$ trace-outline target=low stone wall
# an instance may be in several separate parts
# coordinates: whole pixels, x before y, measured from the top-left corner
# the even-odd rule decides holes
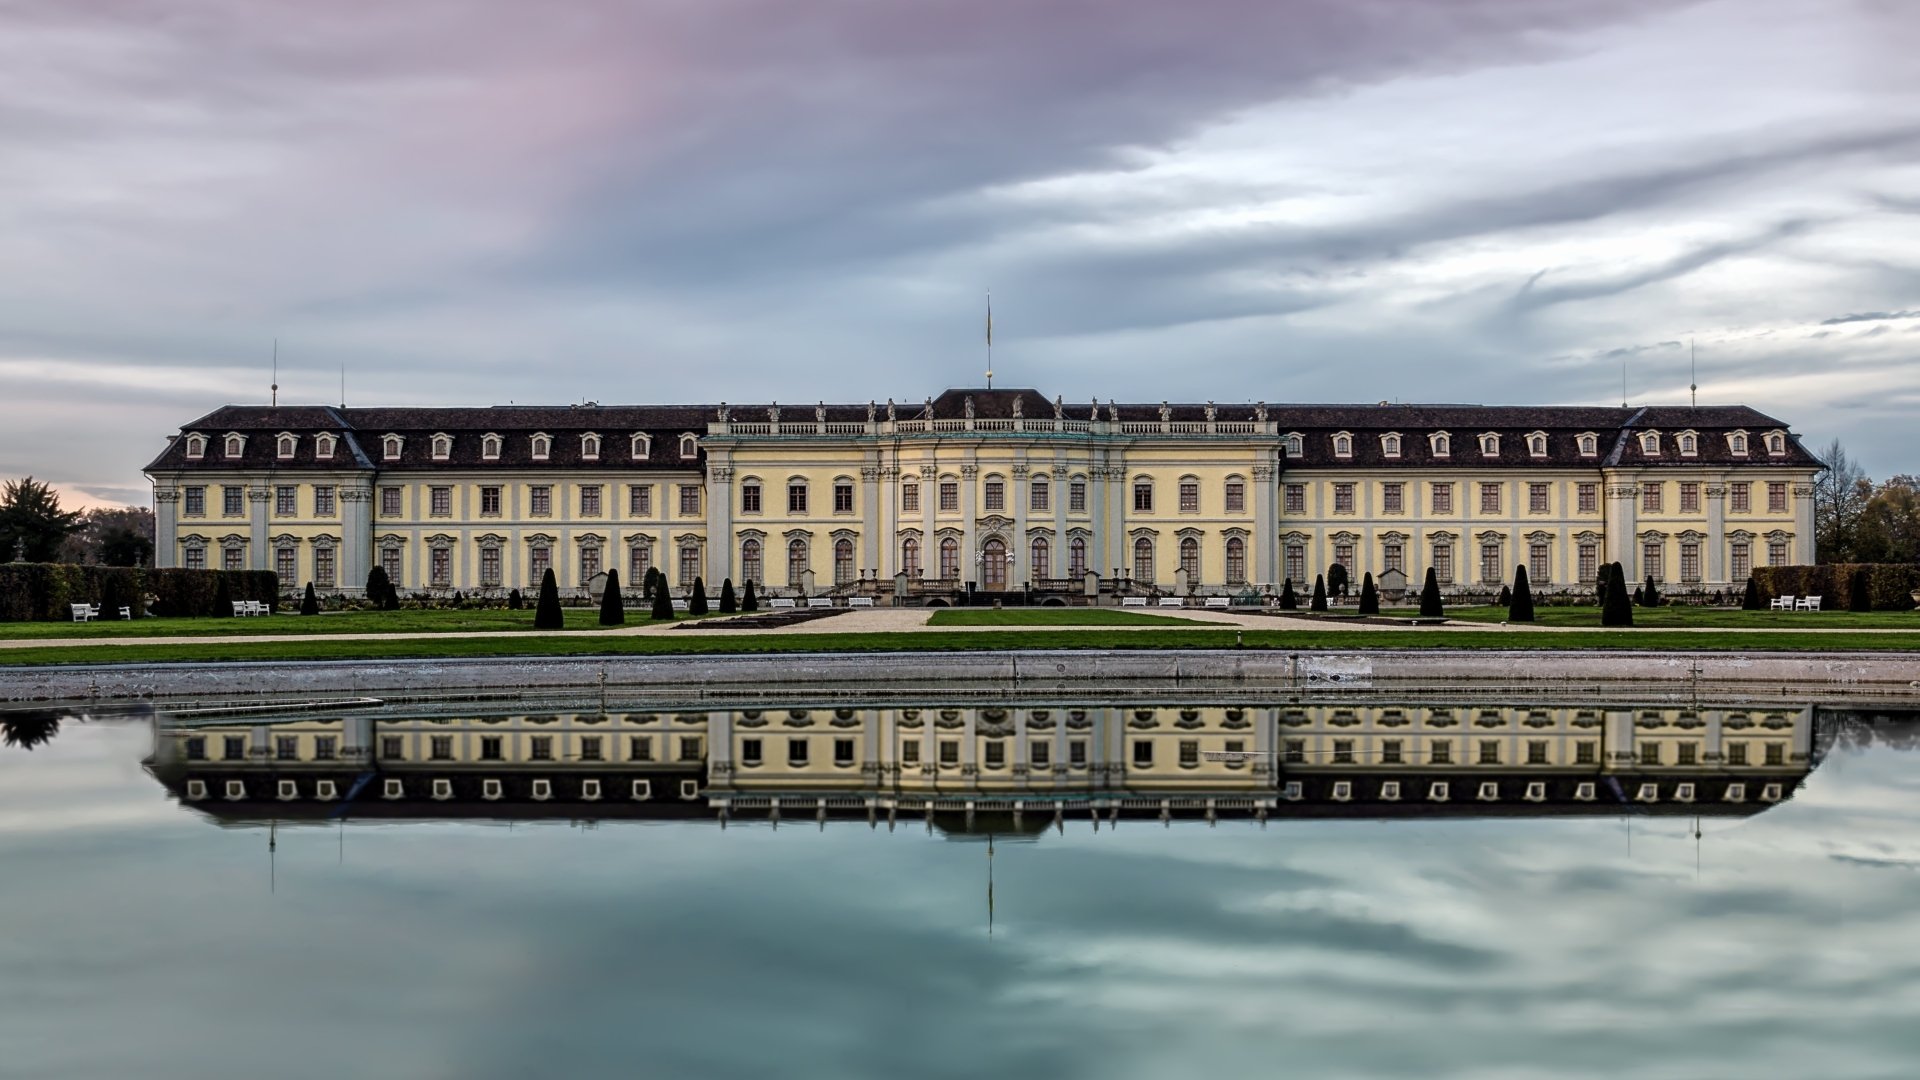
[[[1469,681],[1517,689],[1576,691],[1584,687],[1785,688],[1808,696],[1829,697],[1865,692],[1880,697],[1920,696],[1920,653],[1716,653],[1440,650],[1358,652],[1061,650],[988,653],[813,654],[601,657],[104,665],[0,669],[0,699],[17,701],[99,698],[202,698],[270,694],[455,694],[465,691],[559,691],[607,687],[689,690],[708,688],[781,690],[810,686],[901,686],[1040,689],[1136,682],[1314,689],[1438,686]]]

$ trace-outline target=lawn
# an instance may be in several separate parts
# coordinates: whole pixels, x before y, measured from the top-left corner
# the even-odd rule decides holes
[[[1479,631],[1259,630],[1062,630],[1052,631],[987,631],[907,634],[873,633],[619,637],[562,633],[547,637],[362,640],[329,640],[324,636],[294,642],[229,642],[0,649],[0,664],[68,664],[424,658],[800,653],[1086,649],[1170,650],[1244,647],[1269,650],[1533,649],[1538,650],[1622,649],[1670,652],[1920,651],[1920,637],[1885,633],[1681,633],[1654,629],[1539,632],[1511,629]]]
[[[446,609],[340,612],[326,612],[306,618],[289,612],[263,617],[235,618],[154,618],[77,623],[65,622],[0,622],[0,639],[62,639],[315,634],[438,633],[533,630],[534,610],[530,607],[520,610],[494,609],[466,610]],[[563,608],[567,630],[599,629],[597,608]],[[627,610],[627,626],[649,622],[647,609]]]
[[[1855,613],[1843,611],[1803,612],[1763,611],[1673,606],[1653,608],[1633,608],[1634,628],[1714,628],[1740,630],[1849,629],[1920,629],[1920,611]],[[1599,608],[1589,606],[1559,607],[1536,606],[1537,626],[1599,627]],[[1507,621],[1508,608],[1498,606],[1447,608],[1446,617],[1460,621],[1497,623]],[[1386,615],[1415,615],[1417,608],[1384,610]]]
[[[1054,626],[1062,627],[1132,625],[1206,625],[1200,621],[1110,608],[1081,608],[943,609],[934,611],[928,624],[936,626]]]

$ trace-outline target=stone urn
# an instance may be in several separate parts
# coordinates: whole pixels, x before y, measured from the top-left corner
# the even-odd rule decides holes
[[[1920,589],[1911,590],[1910,596],[1916,604],[1916,608],[1920,608]]]

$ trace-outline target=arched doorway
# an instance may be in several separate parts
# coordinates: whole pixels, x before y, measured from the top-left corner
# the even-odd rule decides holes
[[[989,591],[1003,591],[1007,584],[1008,563],[1007,548],[1003,541],[997,537],[988,539],[982,549],[982,589]]]

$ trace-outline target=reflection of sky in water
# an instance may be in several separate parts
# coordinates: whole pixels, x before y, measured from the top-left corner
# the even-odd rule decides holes
[[[1882,749],[1831,755],[1793,801],[1748,820],[1706,820],[1697,858],[1690,819],[1586,819],[1175,825],[1130,822],[995,846],[996,933],[986,936],[986,845],[848,825],[610,825],[595,829],[432,824],[282,829],[271,893],[264,830],[220,828],[174,805],[138,765],[151,741],[145,725],[71,725],[33,753],[0,748],[0,901],[12,923],[0,940],[0,1073],[10,1077],[368,1076],[518,1078],[537,1076],[1154,1077],[1255,1074],[1324,1077],[1911,1077],[1920,1054],[1920,834],[1920,759]]]

